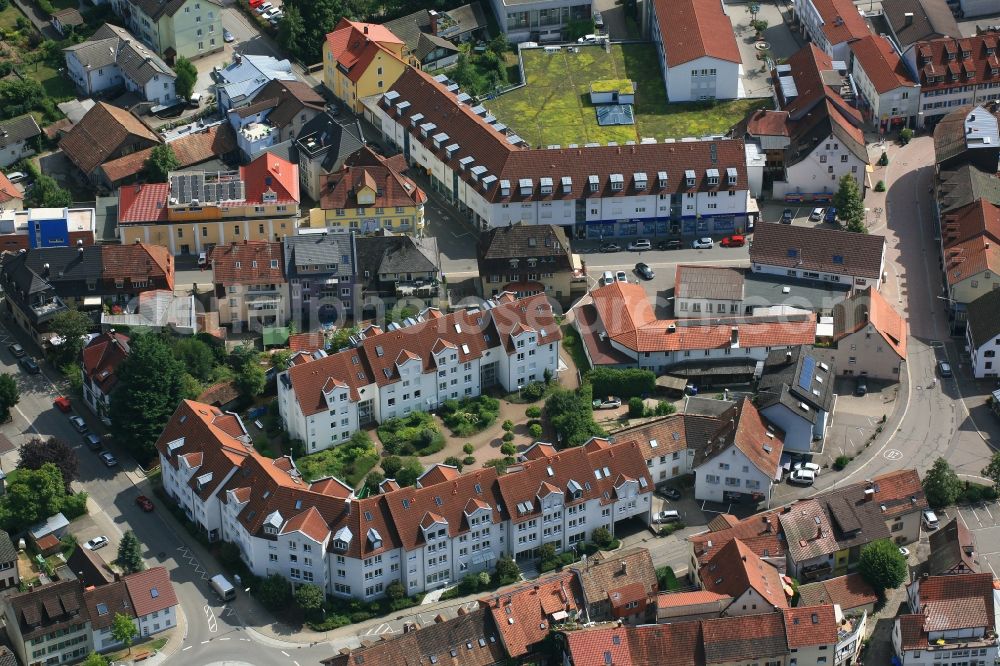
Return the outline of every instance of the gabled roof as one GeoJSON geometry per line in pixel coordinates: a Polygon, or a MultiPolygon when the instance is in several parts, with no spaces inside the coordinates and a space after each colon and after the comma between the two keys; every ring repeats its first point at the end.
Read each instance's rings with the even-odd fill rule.
{"type": "Polygon", "coordinates": [[[480,608],[488,610],[500,634],[508,656],[515,659],[530,654],[548,635],[554,620],[553,615],[559,613],[565,618],[567,614],[575,614],[582,609],[582,596],[574,576],[571,572],[565,571],[536,580],[532,583],[479,600],[480,608]]]}
{"type": "Polygon", "coordinates": [[[764,411],[776,404],[782,404],[798,416],[815,424],[820,412],[829,412],[833,405],[836,370],[832,354],[825,350],[804,345],[784,350],[772,350],[764,361],[763,371],[758,382],[758,409],[764,411]],[[807,405],[809,410],[802,410],[801,404],[807,405]]]}
{"type": "Polygon", "coordinates": [[[334,30],[326,35],[326,40],[329,50],[338,66],[344,70],[350,80],[356,83],[366,71],[368,66],[380,53],[395,59],[400,59],[387,46],[400,46],[404,43],[383,25],[357,22],[342,17],[334,30]]]}
{"type": "Polygon", "coordinates": [[[666,62],[671,68],[702,57],[710,57],[737,63],[742,62],[732,25],[721,2],[697,0],[654,0],[656,17],[663,42],[666,62]]]}
{"type": "MultiPolygon", "coordinates": [[[[236,137],[231,125],[227,123],[220,123],[203,130],[188,133],[169,143],[178,161],[178,169],[185,169],[215,158],[221,158],[237,149],[236,137]]],[[[104,163],[100,166],[110,183],[116,183],[139,173],[152,153],[153,148],[147,148],[104,163]]],[[[156,186],[155,183],[144,187],[156,186]]]]}
{"type": "Polygon", "coordinates": [[[820,646],[834,646],[838,641],[838,624],[834,606],[830,604],[811,606],[804,606],[800,604],[797,608],[783,608],[782,613],[784,617],[786,638],[789,649],[796,649],[820,646]]]}
{"type": "Polygon", "coordinates": [[[371,272],[372,278],[386,274],[411,273],[436,273],[440,271],[440,261],[436,237],[414,237],[407,234],[390,235],[359,236],[354,239],[359,267],[371,272]]]}
{"type": "Polygon", "coordinates": [[[739,539],[732,539],[715,553],[701,569],[699,575],[705,590],[737,599],[746,593],[748,589],[752,589],[776,609],[788,609],[788,601],[784,592],[780,574],[775,566],[765,562],[739,539]]]}
{"type": "Polygon", "coordinates": [[[257,204],[266,203],[272,204],[293,203],[298,204],[301,199],[300,195],[298,166],[270,153],[264,153],[245,166],[239,168],[245,184],[245,202],[257,204]],[[273,194],[274,199],[266,199],[264,194],[273,194]]]}
{"type": "Polygon", "coordinates": [[[882,10],[901,46],[904,50],[915,42],[932,38],[949,36],[959,38],[962,34],[951,10],[947,3],[940,0],[882,0],[882,10]],[[909,18],[906,14],[913,14],[909,18]]]}
{"type": "Polygon", "coordinates": [[[679,622],[675,623],[635,626],[599,625],[565,632],[566,647],[574,666],[645,666],[668,663],[672,666],[701,666],[706,663],[700,622],[679,622]]]}
{"type": "Polygon", "coordinates": [[[764,558],[783,558],[786,552],[785,541],[781,533],[781,526],[779,520],[780,510],[777,509],[750,516],[734,525],[721,529],[690,536],[688,540],[692,545],[693,552],[699,564],[705,564],[720,549],[732,540],[738,538],[758,556],[764,558]]]}
{"type": "Polygon", "coordinates": [[[390,161],[376,154],[367,147],[362,147],[357,154],[349,156],[342,169],[321,178],[320,208],[327,210],[367,207],[387,208],[420,206],[428,200],[422,189],[418,187],[414,181],[392,167],[390,161]],[[363,204],[358,202],[358,193],[363,188],[375,190],[374,202],[363,204]]]}
{"type": "Polygon", "coordinates": [[[268,116],[268,122],[277,127],[285,127],[306,109],[318,112],[324,111],[325,106],[325,100],[307,84],[297,80],[289,80],[271,79],[256,95],[255,100],[274,100],[274,108],[268,116]]]}
{"type": "Polygon", "coordinates": [[[850,47],[855,57],[855,62],[859,65],[871,82],[877,93],[883,94],[901,87],[914,89],[916,85],[911,79],[905,64],[888,39],[878,35],[869,34],[851,43],[850,47]]]}
{"type": "Polygon", "coordinates": [[[744,271],[739,268],[720,266],[696,265],[677,265],[675,272],[675,298],[726,300],[740,301],[743,297],[744,271]]]}
{"type": "Polygon", "coordinates": [[[84,589],[82,596],[86,612],[89,617],[92,628],[97,632],[111,626],[116,614],[123,614],[131,618],[137,617],[130,599],[126,583],[121,580],[92,588],[84,589]]]}
{"type": "Polygon", "coordinates": [[[964,568],[971,572],[980,572],[980,567],[976,555],[975,538],[962,519],[956,517],[930,535],[930,554],[928,558],[928,570],[931,575],[942,575],[952,573],[953,568],[960,567],[964,568]]]}
{"type": "MultiPolygon", "coordinates": [[[[139,9],[150,18],[154,22],[158,21],[164,15],[171,16],[175,15],[180,9],[186,5],[189,0],[129,0],[130,4],[139,9]]],[[[222,4],[216,0],[205,0],[214,5],[222,4]]]]}
{"type": "Polygon", "coordinates": [[[740,662],[750,659],[758,660],[768,657],[780,657],[789,653],[786,638],[783,613],[768,613],[764,614],[705,620],[701,621],[706,664],[740,662]]]}
{"type": "Polygon", "coordinates": [[[885,244],[885,236],[829,229],[770,223],[762,223],[755,227],[754,241],[750,251],[751,263],[812,271],[877,279],[881,277],[885,244]]]}
{"type": "Polygon", "coordinates": [[[17,622],[20,626],[20,632],[23,640],[28,641],[68,627],[86,620],[86,612],[82,593],[83,589],[78,580],[71,579],[38,586],[25,592],[15,592],[8,597],[7,602],[14,614],[7,617],[7,622],[17,622]]]}
{"type": "Polygon", "coordinates": [[[242,242],[214,246],[209,255],[213,273],[213,280],[216,285],[228,286],[266,283],[273,284],[285,283],[283,250],[281,242],[255,241],[246,241],[242,242]]]}
{"type": "Polygon", "coordinates": [[[644,459],[650,460],[677,452],[685,451],[689,448],[697,448],[693,444],[689,446],[687,438],[686,422],[690,419],[695,419],[700,417],[689,417],[683,414],[676,413],[663,418],[614,432],[614,442],[635,442],[639,445],[644,459]]]}
{"type": "Polygon", "coordinates": [[[823,33],[831,45],[835,45],[860,39],[871,34],[870,30],[858,9],[851,0],[811,0],[812,5],[818,13],[822,24],[823,33]]]}
{"type": "Polygon", "coordinates": [[[997,50],[999,35],[995,32],[988,31],[974,36],[958,38],[946,37],[924,41],[916,45],[916,63],[922,95],[930,90],[948,89],[960,84],[991,85],[1000,82],[1000,57],[997,50]]]}
{"type": "Polygon", "coordinates": [[[165,567],[159,566],[125,576],[121,579],[125,584],[137,617],[142,617],[171,608],[179,603],[168,573],[165,567]]]}
{"type": "Polygon", "coordinates": [[[61,140],[59,146],[70,160],[86,174],[90,174],[95,168],[108,159],[125,143],[139,143],[144,147],[161,143],[160,137],[135,116],[128,111],[114,107],[104,102],[98,102],[84,116],[61,140]]]}
{"type": "Polygon", "coordinates": [[[876,330],[895,353],[902,359],[906,359],[907,345],[907,322],[877,290],[871,287],[861,291],[856,291],[844,301],[834,306],[834,340],[839,340],[869,325],[876,330]]]}
{"type": "Polygon", "coordinates": [[[1000,289],[991,289],[967,305],[968,332],[973,344],[977,348],[987,344],[1000,336],[1000,289]]]}
{"type": "Polygon", "coordinates": [[[695,466],[699,466],[722,454],[734,446],[759,470],[769,478],[775,478],[779,466],[783,444],[784,432],[778,428],[766,424],[764,419],[749,398],[744,398],[720,418],[718,429],[711,437],[708,445],[700,452],[696,453],[695,466]]]}
{"type": "Polygon", "coordinates": [[[0,205],[13,200],[24,200],[24,193],[13,184],[5,174],[0,173],[0,205]]]}
{"type": "Polygon", "coordinates": [[[33,116],[29,114],[25,114],[8,120],[0,121],[0,149],[2,149],[32,138],[41,134],[41,130],[38,125],[33,116]]]}
{"type": "Polygon", "coordinates": [[[633,548],[604,555],[598,554],[584,562],[573,566],[572,569],[578,577],[583,593],[583,598],[589,606],[605,598],[610,592],[631,584],[638,584],[642,591],[643,600],[657,592],[658,586],[656,573],[649,550],[643,548],[633,548]]]}
{"type": "Polygon", "coordinates": [[[942,241],[946,250],[954,246],[976,238],[982,236],[992,243],[1000,243],[1000,207],[986,199],[982,198],[964,207],[953,210],[942,217],[942,241]]]}
{"type": "Polygon", "coordinates": [[[859,573],[851,573],[846,575],[799,586],[799,606],[812,606],[822,604],[838,604],[845,613],[857,608],[875,604],[880,597],[859,573]]]}
{"type": "Polygon", "coordinates": [[[142,87],[156,76],[162,76],[166,79],[176,79],[176,74],[160,57],[124,28],[111,24],[104,24],[86,41],[63,49],[63,52],[74,57],[85,70],[93,70],[113,65],[117,66],[124,76],[142,87]]]}
{"type": "Polygon", "coordinates": [[[91,382],[95,383],[106,396],[116,385],[118,380],[116,372],[118,367],[129,353],[129,337],[123,334],[112,331],[95,336],[82,350],[82,367],[84,374],[88,376],[91,382]]]}
{"type": "Polygon", "coordinates": [[[923,643],[927,645],[926,636],[932,632],[945,632],[971,628],[984,628],[988,631],[995,627],[995,615],[993,585],[993,577],[991,573],[976,573],[945,576],[933,576],[918,579],[909,585],[908,589],[918,585],[916,614],[923,617],[923,643]]]}
{"type": "Polygon", "coordinates": [[[941,170],[940,175],[940,183],[938,189],[938,198],[942,213],[946,214],[974,203],[980,199],[985,199],[995,205],[1000,205],[1000,179],[995,174],[982,171],[974,165],[966,164],[952,170],[941,170]]]}

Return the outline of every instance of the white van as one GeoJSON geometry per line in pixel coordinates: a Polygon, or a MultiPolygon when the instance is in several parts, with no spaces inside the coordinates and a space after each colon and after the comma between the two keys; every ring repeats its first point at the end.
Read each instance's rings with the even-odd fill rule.
{"type": "Polygon", "coordinates": [[[213,589],[218,595],[222,601],[230,601],[236,598],[236,589],[223,575],[219,574],[210,578],[210,584],[213,589]]]}

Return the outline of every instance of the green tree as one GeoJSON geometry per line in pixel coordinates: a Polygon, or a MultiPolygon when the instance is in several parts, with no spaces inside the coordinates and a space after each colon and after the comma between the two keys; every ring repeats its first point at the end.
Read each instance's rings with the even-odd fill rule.
{"type": "Polygon", "coordinates": [[[594,422],[591,401],[592,394],[589,385],[585,384],[576,392],[563,389],[557,389],[551,392],[545,403],[544,412],[557,434],[558,439],[561,446],[579,446],[585,443],[592,436],[604,434],[603,430],[594,422]]]}
{"type": "Polygon", "coordinates": [[[44,174],[39,174],[35,179],[34,184],[28,191],[25,197],[25,207],[46,207],[61,208],[70,206],[72,202],[72,195],[68,190],[61,188],[53,178],[44,174]]]}
{"type": "Polygon", "coordinates": [[[84,342],[83,336],[90,330],[93,324],[89,317],[75,308],[69,308],[56,315],[51,321],[50,330],[62,339],[62,343],[55,348],[58,366],[76,362],[79,359],[84,342]]]}
{"type": "Polygon", "coordinates": [[[294,593],[294,598],[295,602],[307,617],[313,618],[323,606],[325,599],[325,595],[323,589],[314,584],[307,583],[299,586],[294,593]]]}
{"type": "Polygon", "coordinates": [[[357,334],[360,329],[356,326],[352,327],[347,327],[336,330],[331,337],[329,345],[332,350],[339,350],[350,346],[350,337],[357,334]]]}
{"type": "Polygon", "coordinates": [[[566,40],[572,42],[588,34],[594,34],[596,27],[593,19],[588,18],[586,19],[578,19],[570,20],[564,29],[564,36],[566,40]]]}
{"type": "Polygon", "coordinates": [[[115,613],[111,628],[111,635],[116,641],[125,645],[128,649],[130,655],[132,643],[138,634],[138,630],[131,616],[123,613],[115,613]]]}
{"type": "Polygon", "coordinates": [[[495,575],[502,584],[508,584],[519,579],[521,573],[519,568],[515,561],[508,555],[504,555],[497,562],[495,571],[495,575]]]}
{"type": "Polygon", "coordinates": [[[173,69],[176,75],[175,88],[177,95],[184,100],[188,100],[192,93],[197,79],[198,73],[196,67],[185,57],[181,56],[176,59],[173,69]]]}
{"type": "Polygon", "coordinates": [[[13,408],[20,400],[20,395],[18,387],[15,380],[11,374],[2,374],[0,377],[0,422],[6,422],[11,418],[10,413],[13,408]]]}
{"type": "Polygon", "coordinates": [[[155,443],[166,423],[184,396],[184,366],[174,356],[167,344],[158,336],[151,334],[133,336],[130,342],[130,353],[120,365],[118,371],[119,381],[124,389],[112,392],[110,414],[113,436],[134,455],[142,465],[146,463],[155,456],[155,443]]]}
{"type": "Polygon", "coordinates": [[[255,361],[245,365],[236,373],[235,380],[236,386],[242,395],[250,397],[258,396],[263,393],[266,383],[266,374],[264,368],[255,361]]]}
{"type": "Polygon", "coordinates": [[[62,510],[67,498],[65,487],[61,474],[55,465],[47,463],[37,470],[23,469],[15,469],[7,477],[5,494],[0,497],[0,527],[10,533],[20,532],[29,526],[57,513],[62,510]]]}
{"type": "MultiPolygon", "coordinates": [[[[42,104],[46,97],[46,93],[40,82],[32,78],[21,79],[16,77],[0,81],[0,118],[12,118],[23,114],[34,109],[41,109],[42,104]]],[[[38,182],[36,178],[36,188],[38,182]]]]}
{"type": "Polygon", "coordinates": [[[640,418],[644,416],[645,412],[645,404],[642,398],[638,397],[633,397],[628,400],[628,416],[631,418],[640,418]]]}
{"type": "Polygon", "coordinates": [[[450,456],[445,458],[443,462],[446,465],[454,466],[460,473],[463,468],[463,464],[460,459],[456,456],[450,456]]]}
{"type": "Polygon", "coordinates": [[[900,552],[898,547],[887,539],[880,539],[869,544],[862,549],[858,564],[858,571],[867,582],[880,594],[889,589],[895,589],[906,580],[907,570],[906,559],[900,552]]]}
{"type": "Polygon", "coordinates": [[[591,536],[591,540],[600,547],[604,547],[611,544],[613,538],[609,530],[604,527],[599,527],[594,529],[591,536]]]}
{"type": "Polygon", "coordinates": [[[316,62],[320,59],[325,36],[348,11],[346,0],[290,0],[282,4],[287,18],[292,7],[296,8],[302,19],[304,31],[298,42],[298,50],[292,52],[298,59],[308,63],[316,62]]]}
{"type": "Polygon", "coordinates": [[[424,471],[423,466],[417,458],[413,457],[402,458],[402,466],[396,471],[395,480],[402,486],[411,486],[415,485],[417,479],[424,471]]]}
{"type": "Polygon", "coordinates": [[[212,376],[215,365],[215,354],[208,344],[196,338],[186,337],[178,340],[173,347],[174,356],[179,360],[190,374],[201,381],[208,381],[212,376]]]}
{"type": "Polygon", "coordinates": [[[85,660],[81,662],[81,666],[108,666],[109,663],[107,658],[93,651],[85,660]]]}
{"type": "Polygon", "coordinates": [[[395,601],[401,599],[406,596],[406,589],[400,581],[394,580],[385,587],[385,595],[391,600],[395,601]]]}
{"type": "Polygon", "coordinates": [[[378,488],[385,478],[384,474],[374,469],[373,471],[369,472],[365,478],[365,483],[370,493],[376,493],[378,488]]]}
{"type": "Polygon", "coordinates": [[[149,156],[144,163],[144,169],[146,177],[152,182],[159,183],[163,183],[167,182],[169,172],[176,170],[180,166],[180,162],[170,144],[162,144],[153,148],[149,156]]]}
{"type": "Polygon", "coordinates": [[[126,574],[134,573],[143,570],[145,566],[142,554],[142,547],[134,532],[130,529],[124,533],[119,544],[117,561],[126,574]]]}
{"type": "Polygon", "coordinates": [[[293,5],[286,8],[284,17],[279,24],[277,39],[280,46],[290,53],[297,54],[301,52],[302,44],[302,40],[305,34],[305,26],[301,15],[297,7],[293,5]]]}
{"type": "Polygon", "coordinates": [[[864,204],[855,178],[849,173],[841,177],[838,190],[834,195],[833,202],[837,210],[837,217],[845,223],[847,230],[855,232],[866,233],[864,204]]]}
{"type": "Polygon", "coordinates": [[[982,471],[983,476],[990,479],[994,482],[994,488],[1000,491],[1000,452],[998,452],[993,454],[989,464],[982,471]]]}
{"type": "Polygon", "coordinates": [[[927,471],[923,480],[923,487],[927,500],[931,507],[939,509],[952,504],[958,499],[962,489],[962,483],[955,472],[943,457],[937,457],[931,469],[927,471]]]}
{"type": "Polygon", "coordinates": [[[71,492],[70,483],[77,478],[79,461],[77,454],[71,446],[61,440],[55,438],[43,439],[35,437],[23,443],[19,449],[19,460],[17,464],[18,469],[40,470],[47,463],[55,465],[59,470],[67,493],[71,492]]]}
{"type": "Polygon", "coordinates": [[[257,590],[257,598],[266,608],[273,611],[286,607],[292,599],[292,592],[289,582],[282,576],[278,574],[272,574],[262,581],[257,590]]]}

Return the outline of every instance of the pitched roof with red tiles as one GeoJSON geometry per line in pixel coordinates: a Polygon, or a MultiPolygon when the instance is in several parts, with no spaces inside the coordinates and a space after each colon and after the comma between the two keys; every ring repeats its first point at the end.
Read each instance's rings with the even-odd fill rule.
{"type": "Polygon", "coordinates": [[[991,242],[1000,244],[1000,208],[992,203],[988,199],[982,198],[966,206],[954,210],[944,214],[942,222],[942,241],[946,249],[981,236],[986,236],[991,242]]]}
{"type": "Polygon", "coordinates": [[[90,379],[106,395],[110,393],[117,384],[117,368],[129,353],[129,337],[123,334],[115,332],[108,332],[95,336],[82,350],[82,363],[83,371],[90,379]]]}
{"type": "Polygon", "coordinates": [[[686,450],[688,446],[685,426],[686,414],[674,414],[645,424],[614,432],[614,438],[616,442],[636,441],[640,447],[644,458],[650,460],[656,457],[686,450]]]}
{"type": "Polygon", "coordinates": [[[800,604],[797,608],[786,608],[782,610],[784,618],[787,643],[790,649],[820,646],[835,646],[838,639],[838,625],[833,605],[829,604],[810,606],[804,606],[800,604]]]}
{"type": "Polygon", "coordinates": [[[710,440],[710,444],[696,454],[695,464],[700,465],[734,446],[756,467],[770,478],[774,478],[777,472],[783,447],[784,432],[773,426],[769,427],[749,398],[745,398],[721,416],[719,428],[710,440]]]}
{"type": "Polygon", "coordinates": [[[657,607],[661,609],[672,608],[714,603],[723,601],[726,605],[733,600],[729,595],[703,590],[690,592],[663,593],[657,594],[657,607]]]}
{"type": "Polygon", "coordinates": [[[903,649],[924,649],[930,645],[929,635],[933,632],[952,632],[964,629],[985,629],[990,632],[995,626],[995,612],[993,590],[993,577],[991,573],[975,573],[918,578],[907,587],[911,589],[918,585],[915,609],[916,613],[900,616],[896,619],[900,624],[903,649]]]}
{"type": "Polygon", "coordinates": [[[989,271],[993,274],[1000,272],[1000,248],[995,242],[991,242],[989,238],[984,235],[972,238],[964,242],[953,243],[950,247],[945,250],[946,260],[945,270],[947,279],[950,285],[956,285],[973,278],[985,271],[989,271]]]}
{"type": "Polygon", "coordinates": [[[839,340],[862,329],[867,325],[872,325],[900,358],[905,360],[907,351],[907,322],[879,292],[871,286],[862,291],[855,291],[845,300],[834,307],[834,339],[839,340]]]}
{"type": "Polygon", "coordinates": [[[325,338],[322,332],[317,331],[311,332],[294,334],[289,337],[288,346],[291,351],[296,352],[303,351],[311,353],[325,348],[325,338]]]}
{"type": "Polygon", "coordinates": [[[242,242],[215,246],[210,252],[209,259],[212,267],[214,284],[226,287],[233,285],[248,285],[265,283],[272,284],[280,284],[285,282],[284,271],[284,255],[281,242],[257,241],[244,241],[242,242]]]}
{"type": "Polygon", "coordinates": [[[9,179],[5,174],[0,173],[0,203],[5,203],[12,200],[23,200],[24,195],[9,179]]]}
{"type": "Polygon", "coordinates": [[[98,166],[109,158],[125,144],[137,143],[144,147],[161,143],[160,137],[137,117],[128,111],[110,105],[104,102],[97,102],[84,116],[61,140],[59,146],[67,157],[82,171],[88,175],[98,166]]]}
{"type": "MultiPolygon", "coordinates": [[[[235,133],[229,123],[222,123],[203,130],[188,134],[169,143],[178,161],[178,169],[187,168],[232,153],[237,147],[235,133]]],[[[113,184],[138,174],[144,167],[146,161],[152,153],[153,148],[147,148],[104,163],[100,166],[108,180],[113,184]]]]}
{"type": "Polygon", "coordinates": [[[515,659],[531,653],[549,634],[553,614],[558,612],[573,613],[582,609],[582,596],[572,572],[561,572],[535,581],[529,584],[479,600],[480,607],[490,612],[501,636],[508,655],[515,659]]]}
{"type": "Polygon", "coordinates": [[[945,37],[919,42],[915,47],[915,54],[922,94],[932,91],[963,87],[969,85],[992,85],[1000,82],[1000,60],[997,49],[1000,42],[1000,34],[994,31],[987,31],[978,35],[959,39],[945,37]]]}
{"type": "Polygon", "coordinates": [[[655,0],[654,8],[668,66],[673,67],[704,57],[710,57],[737,63],[742,62],[732,25],[721,2],[698,0],[655,0]]]}
{"type": "Polygon", "coordinates": [[[646,666],[654,664],[668,663],[672,666],[703,666],[705,657],[702,642],[701,624],[695,621],[653,625],[631,626],[599,625],[595,627],[565,632],[567,653],[571,656],[574,666],[606,666],[610,663],[616,666],[646,666]]]}
{"type": "Polygon", "coordinates": [[[298,166],[274,154],[265,152],[248,164],[239,168],[245,187],[245,201],[254,204],[298,204],[301,200],[299,183],[298,166]]]}
{"type": "Polygon", "coordinates": [[[747,133],[753,136],[781,136],[788,137],[790,132],[788,124],[789,116],[788,111],[777,111],[764,109],[760,109],[752,112],[746,119],[746,129],[747,133]]]}
{"type": "Polygon", "coordinates": [[[300,532],[315,541],[319,542],[323,542],[326,538],[329,532],[328,526],[325,520],[315,506],[310,506],[308,509],[288,520],[281,529],[281,533],[285,534],[293,532],[300,532]]]}
{"type": "Polygon", "coordinates": [[[832,604],[839,605],[844,612],[857,608],[875,604],[878,600],[878,596],[875,591],[859,573],[852,573],[845,575],[800,586],[798,591],[800,595],[799,605],[804,606],[810,606],[822,604],[832,604]]]}
{"type": "Polygon", "coordinates": [[[303,415],[307,417],[329,409],[324,393],[324,388],[330,379],[336,378],[347,384],[350,388],[351,401],[360,400],[360,391],[365,387],[375,383],[375,378],[368,364],[366,356],[361,349],[349,349],[306,363],[295,365],[289,369],[287,375],[288,381],[303,415]]]}
{"type": "Polygon", "coordinates": [[[641,590],[641,598],[636,592],[637,598],[644,599],[648,596],[657,594],[658,586],[656,573],[649,550],[643,548],[633,548],[612,553],[598,554],[572,567],[579,579],[584,599],[590,605],[606,597],[612,591],[619,591],[629,584],[638,584],[641,590]]]}
{"type": "Polygon", "coordinates": [[[325,210],[342,209],[352,209],[360,207],[412,207],[426,203],[427,197],[423,190],[411,179],[392,167],[387,159],[375,154],[370,148],[364,147],[359,152],[372,153],[368,160],[353,160],[355,164],[347,162],[340,171],[324,176],[321,183],[320,207],[325,210]],[[362,204],[358,203],[358,195],[362,187],[374,190],[376,195],[373,202],[362,204]]]}
{"type": "Polygon", "coordinates": [[[516,353],[516,342],[527,332],[536,332],[535,345],[539,347],[562,339],[562,332],[555,319],[552,307],[544,293],[517,299],[508,291],[494,298],[495,305],[490,311],[490,317],[508,354],[516,353]]]}
{"type": "Polygon", "coordinates": [[[779,613],[764,614],[701,620],[706,664],[752,661],[769,657],[779,657],[789,653],[786,637],[783,615],[779,613]]]}
{"type": "Polygon", "coordinates": [[[850,44],[856,62],[861,68],[879,94],[887,93],[898,88],[915,88],[916,84],[910,79],[906,65],[889,40],[882,36],[869,34],[850,44]]]}
{"type": "Polygon", "coordinates": [[[780,574],[774,566],[765,562],[738,539],[733,539],[714,554],[702,568],[699,574],[705,590],[737,599],[751,588],[776,609],[788,608],[788,602],[784,592],[780,574]]]}
{"type": "Polygon", "coordinates": [[[720,549],[733,539],[738,538],[757,555],[763,558],[781,558],[785,556],[786,548],[779,520],[781,509],[776,509],[750,516],[729,528],[693,535],[688,538],[699,565],[703,565],[720,549]]]}
{"type": "Polygon", "coordinates": [[[163,246],[143,243],[135,243],[126,245],[101,244],[102,279],[113,280],[161,282],[171,291],[174,287],[175,270],[172,256],[167,248],[163,246]]]}
{"type": "Polygon", "coordinates": [[[342,18],[333,31],[326,35],[326,42],[335,61],[347,71],[348,78],[353,82],[357,82],[378,53],[384,53],[394,58],[399,58],[384,45],[400,45],[404,43],[383,25],[357,22],[342,18]]]}
{"type": "Polygon", "coordinates": [[[168,183],[154,183],[152,184],[138,184],[121,187],[118,192],[119,205],[118,222],[122,224],[152,222],[165,222],[167,218],[167,203],[170,187],[168,183]]]}
{"type": "Polygon", "coordinates": [[[213,384],[206,388],[196,399],[199,402],[219,406],[228,404],[240,396],[240,392],[233,380],[228,380],[213,384]]]}
{"type": "Polygon", "coordinates": [[[417,484],[421,487],[428,487],[458,478],[461,474],[455,466],[438,463],[427,469],[421,476],[417,478],[417,484]]]}
{"type": "Polygon", "coordinates": [[[120,580],[93,587],[84,587],[82,595],[83,603],[92,626],[93,630],[102,630],[111,626],[116,615],[123,614],[134,619],[136,615],[129,597],[129,592],[125,582],[120,580]]]}
{"type": "Polygon", "coordinates": [[[127,588],[137,617],[143,617],[155,612],[163,611],[178,605],[178,599],[166,568],[159,566],[125,576],[123,580],[127,588]]]}
{"type": "Polygon", "coordinates": [[[871,30],[857,8],[851,0],[811,0],[823,23],[822,29],[829,43],[833,45],[860,39],[871,34],[871,30]]]}

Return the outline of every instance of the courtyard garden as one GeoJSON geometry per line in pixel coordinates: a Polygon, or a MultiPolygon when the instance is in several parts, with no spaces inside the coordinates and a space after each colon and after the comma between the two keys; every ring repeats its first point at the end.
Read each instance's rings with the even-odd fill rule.
{"type": "Polygon", "coordinates": [[[377,428],[378,436],[383,446],[384,453],[388,455],[411,456],[424,456],[433,454],[442,450],[445,445],[445,438],[434,418],[431,414],[424,412],[414,412],[404,417],[387,419],[377,428]]]}
{"type": "Polygon", "coordinates": [[[750,110],[767,105],[770,99],[750,99],[668,104],[655,47],[651,43],[613,44],[609,50],[597,45],[578,46],[573,53],[565,48],[556,53],[548,53],[543,49],[523,49],[522,56],[526,85],[486,102],[490,111],[533,146],[559,145],[637,141],[647,136],[661,141],[665,138],[698,137],[710,134],[724,134],[750,110]],[[628,80],[634,82],[636,90],[635,125],[598,126],[594,104],[590,103],[590,89],[593,81],[628,80]]]}

